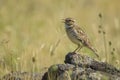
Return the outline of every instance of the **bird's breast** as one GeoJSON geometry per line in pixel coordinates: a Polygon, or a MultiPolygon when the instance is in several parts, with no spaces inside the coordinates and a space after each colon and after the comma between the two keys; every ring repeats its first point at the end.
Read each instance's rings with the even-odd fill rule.
{"type": "Polygon", "coordinates": [[[67,29],[66,28],[66,32],[68,36],[68,37],[72,42],[76,44],[80,44],[80,42],[77,38],[77,34],[78,35],[75,29],[71,28],[67,29]]]}

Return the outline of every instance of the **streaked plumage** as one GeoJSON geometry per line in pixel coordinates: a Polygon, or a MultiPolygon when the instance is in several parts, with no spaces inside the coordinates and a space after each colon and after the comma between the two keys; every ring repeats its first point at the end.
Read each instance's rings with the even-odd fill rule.
{"type": "Polygon", "coordinates": [[[78,45],[78,47],[73,51],[76,51],[80,49],[84,46],[88,48],[94,52],[97,57],[99,57],[96,50],[91,44],[89,39],[85,32],[79,27],[76,25],[75,21],[71,18],[67,18],[64,20],[66,32],[70,40],[74,43],[78,45]]]}

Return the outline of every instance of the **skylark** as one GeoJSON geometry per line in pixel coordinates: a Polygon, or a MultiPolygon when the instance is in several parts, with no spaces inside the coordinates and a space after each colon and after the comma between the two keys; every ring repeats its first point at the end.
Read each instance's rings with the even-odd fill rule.
{"type": "Polygon", "coordinates": [[[78,46],[74,51],[74,52],[79,51],[82,47],[86,47],[93,51],[98,58],[100,56],[97,54],[97,50],[92,46],[88,37],[84,31],[79,27],[78,26],[77,24],[76,26],[75,20],[71,18],[68,18],[64,19],[64,20],[66,32],[70,40],[74,43],[78,45],[78,46]]]}

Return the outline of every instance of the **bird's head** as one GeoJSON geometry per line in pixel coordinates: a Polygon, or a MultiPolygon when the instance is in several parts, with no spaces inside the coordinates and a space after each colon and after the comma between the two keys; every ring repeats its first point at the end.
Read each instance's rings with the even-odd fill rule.
{"type": "Polygon", "coordinates": [[[70,26],[74,24],[75,22],[75,20],[71,18],[65,18],[64,20],[63,18],[65,25],[70,26]]]}

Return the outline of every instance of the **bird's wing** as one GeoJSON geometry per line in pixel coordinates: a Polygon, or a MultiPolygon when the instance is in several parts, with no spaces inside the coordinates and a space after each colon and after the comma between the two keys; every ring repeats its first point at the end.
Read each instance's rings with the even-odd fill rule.
{"type": "Polygon", "coordinates": [[[83,41],[81,42],[85,45],[89,45],[87,46],[91,45],[88,37],[86,33],[79,27],[74,27],[76,28],[75,31],[76,29],[76,34],[78,34],[77,39],[81,41],[83,41]]]}
{"type": "Polygon", "coordinates": [[[80,27],[76,27],[75,31],[76,29],[76,34],[79,34],[76,36],[79,41],[82,42],[83,45],[86,46],[94,52],[97,57],[99,57],[98,53],[97,55],[97,50],[93,47],[92,46],[89,39],[87,35],[80,27]]]}

